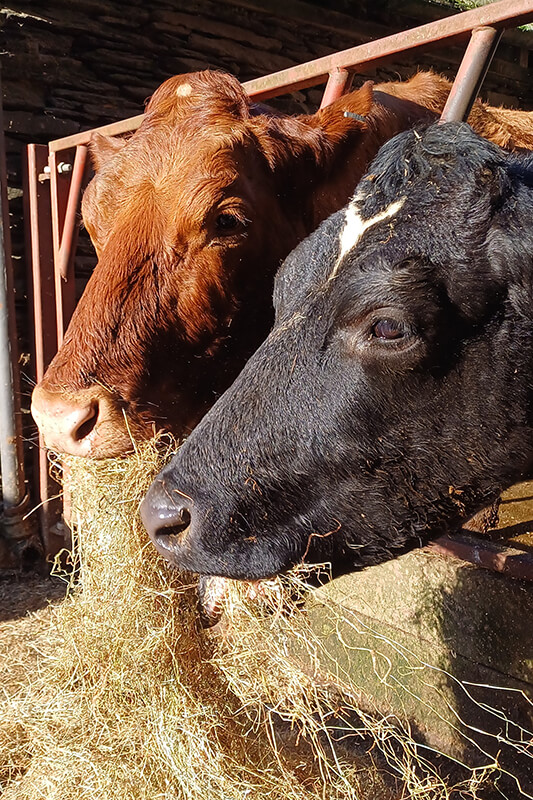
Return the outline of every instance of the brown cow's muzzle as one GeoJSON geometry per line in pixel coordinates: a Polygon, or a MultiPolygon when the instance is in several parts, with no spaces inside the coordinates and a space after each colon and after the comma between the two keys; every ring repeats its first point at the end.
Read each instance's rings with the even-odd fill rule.
{"type": "Polygon", "coordinates": [[[47,447],[61,454],[98,458],[111,457],[125,454],[133,449],[133,444],[122,410],[111,393],[101,387],[91,387],[72,394],[50,391],[39,385],[33,390],[31,412],[47,447]]]}

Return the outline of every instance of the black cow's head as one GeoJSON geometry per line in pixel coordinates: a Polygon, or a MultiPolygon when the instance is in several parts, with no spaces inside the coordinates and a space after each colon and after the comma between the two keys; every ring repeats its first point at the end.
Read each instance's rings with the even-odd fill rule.
{"type": "Polygon", "coordinates": [[[276,321],[273,330],[239,376],[152,485],[141,511],[158,550],[174,564],[205,574],[251,579],[271,576],[300,561],[331,562],[335,573],[381,562],[420,545],[479,510],[515,480],[531,474],[533,459],[533,160],[513,157],[475,135],[466,125],[446,124],[401,134],[383,147],[347,208],[331,217],[289,256],[278,275],[275,290],[276,321]]]}

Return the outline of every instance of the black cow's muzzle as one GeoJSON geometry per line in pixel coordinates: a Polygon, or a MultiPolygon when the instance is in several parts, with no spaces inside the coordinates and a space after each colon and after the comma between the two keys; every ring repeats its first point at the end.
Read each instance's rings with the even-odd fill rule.
{"type": "Polygon", "coordinates": [[[290,535],[290,531],[280,533],[276,528],[264,530],[259,537],[251,526],[236,528],[236,523],[242,527],[246,521],[247,510],[234,506],[228,507],[219,502],[191,496],[176,487],[176,475],[167,467],[153,482],[140,506],[141,517],[150,538],[159,553],[175,567],[202,575],[249,581],[263,580],[285,571],[300,560],[307,542],[290,535]]]}

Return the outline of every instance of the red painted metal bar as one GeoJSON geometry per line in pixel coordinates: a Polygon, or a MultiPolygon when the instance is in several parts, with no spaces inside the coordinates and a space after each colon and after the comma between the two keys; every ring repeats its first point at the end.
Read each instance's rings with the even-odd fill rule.
{"type": "MultiPolygon", "coordinates": [[[[58,259],[60,252],[65,220],[69,203],[69,196],[74,197],[73,188],[70,184],[70,173],[58,172],[58,163],[57,152],[51,152],[49,156],[50,184],[52,210],[52,235],[55,270],[55,294],[57,334],[58,348],[62,343],[65,331],[75,306],[75,282],[62,275],[59,268],[58,259]]],[[[74,248],[71,248],[68,259],[69,262],[74,256],[74,248]]],[[[78,185],[76,201],[79,202],[81,187],[78,185]]]]}
{"type": "MultiPolygon", "coordinates": [[[[24,182],[24,212],[26,227],[25,235],[27,259],[29,298],[33,310],[32,359],[36,382],[40,381],[48,365],[57,351],[57,335],[54,312],[55,304],[55,286],[51,221],[50,181],[45,169],[48,165],[48,149],[46,145],[30,144],[28,148],[24,182]]],[[[59,485],[50,477],[47,454],[42,437],[39,437],[39,445],[35,450],[34,467],[40,504],[38,511],[40,528],[45,552],[52,553],[58,549],[52,541],[52,528],[61,515],[61,504],[58,499],[59,485]]]]}
{"type": "Polygon", "coordinates": [[[473,103],[480,89],[503,32],[491,27],[481,27],[473,30],[471,38],[458,71],[451,91],[441,116],[441,122],[466,120],[470,112],[473,103]]]}
{"type": "Polygon", "coordinates": [[[489,25],[496,27],[514,27],[533,20],[533,2],[529,0],[500,0],[481,7],[399,33],[327,56],[320,58],[297,67],[286,69],[265,77],[243,84],[248,93],[265,100],[276,95],[280,86],[284,87],[286,91],[294,91],[310,87],[324,82],[331,71],[335,69],[355,67],[360,72],[370,65],[374,66],[386,59],[399,53],[406,55],[420,47],[438,43],[445,40],[449,43],[455,40],[468,36],[474,28],[489,25]]]}
{"type": "Polygon", "coordinates": [[[443,555],[452,556],[466,562],[515,578],[528,581],[533,581],[533,554],[519,549],[461,534],[452,537],[444,536],[427,546],[427,550],[443,555]]]}
{"type": "Polygon", "coordinates": [[[79,145],[88,145],[93,134],[96,133],[109,136],[115,136],[133,132],[139,128],[144,118],[144,114],[139,115],[75,134],[55,140],[50,141],[48,146],[50,153],[66,150],[79,145]]]}
{"type": "Polygon", "coordinates": [[[30,274],[31,298],[33,309],[33,324],[35,378],[37,382],[41,380],[47,367],[57,350],[57,339],[56,326],[47,312],[55,306],[53,247],[52,243],[50,183],[45,172],[48,162],[48,148],[44,145],[28,145],[24,198],[26,203],[25,216],[27,224],[26,239],[30,274]]]}
{"type": "Polygon", "coordinates": [[[69,189],[59,249],[55,256],[56,268],[63,279],[67,280],[73,246],[78,228],[78,214],[80,203],[81,190],[87,163],[87,147],[79,144],[76,149],[69,189]]]}
{"type": "MultiPolygon", "coordinates": [[[[256,99],[264,100],[278,95],[321,84],[327,80],[330,73],[340,69],[348,69],[356,67],[358,72],[378,64],[401,52],[403,56],[419,48],[468,37],[473,29],[482,26],[513,27],[533,21],[533,0],[499,0],[481,7],[455,15],[327,56],[250,81],[243,83],[244,90],[256,99]]],[[[143,115],[94,129],[99,132],[110,135],[117,135],[136,130],[141,124],[143,115]]],[[[51,153],[89,142],[93,131],[86,131],[48,143],[51,153]]]]}
{"type": "Polygon", "coordinates": [[[329,75],[326,87],[321,101],[320,108],[323,108],[329,105],[349,91],[352,83],[353,73],[345,69],[334,69],[329,75]]]}

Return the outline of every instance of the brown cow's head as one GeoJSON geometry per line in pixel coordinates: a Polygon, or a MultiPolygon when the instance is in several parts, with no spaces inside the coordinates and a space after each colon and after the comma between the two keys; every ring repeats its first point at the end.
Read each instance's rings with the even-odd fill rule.
{"type": "MultiPolygon", "coordinates": [[[[98,135],[91,144],[96,173],[83,198],[83,219],[97,251],[98,263],[71,321],[62,346],[34,393],[32,411],[48,446],[61,452],[98,457],[117,455],[131,449],[131,439],[153,434],[154,427],[170,429],[179,437],[188,432],[231,381],[267,333],[271,322],[271,290],[274,273],[285,256],[340,200],[325,193],[321,208],[319,191],[325,180],[337,180],[330,162],[341,141],[361,132],[364,123],[323,112],[309,117],[288,117],[257,112],[235,78],[221,73],[206,72],[170,78],[153,94],[140,129],[127,140],[98,135]]],[[[373,97],[370,84],[357,92],[359,113],[367,114],[373,97]]]]}

